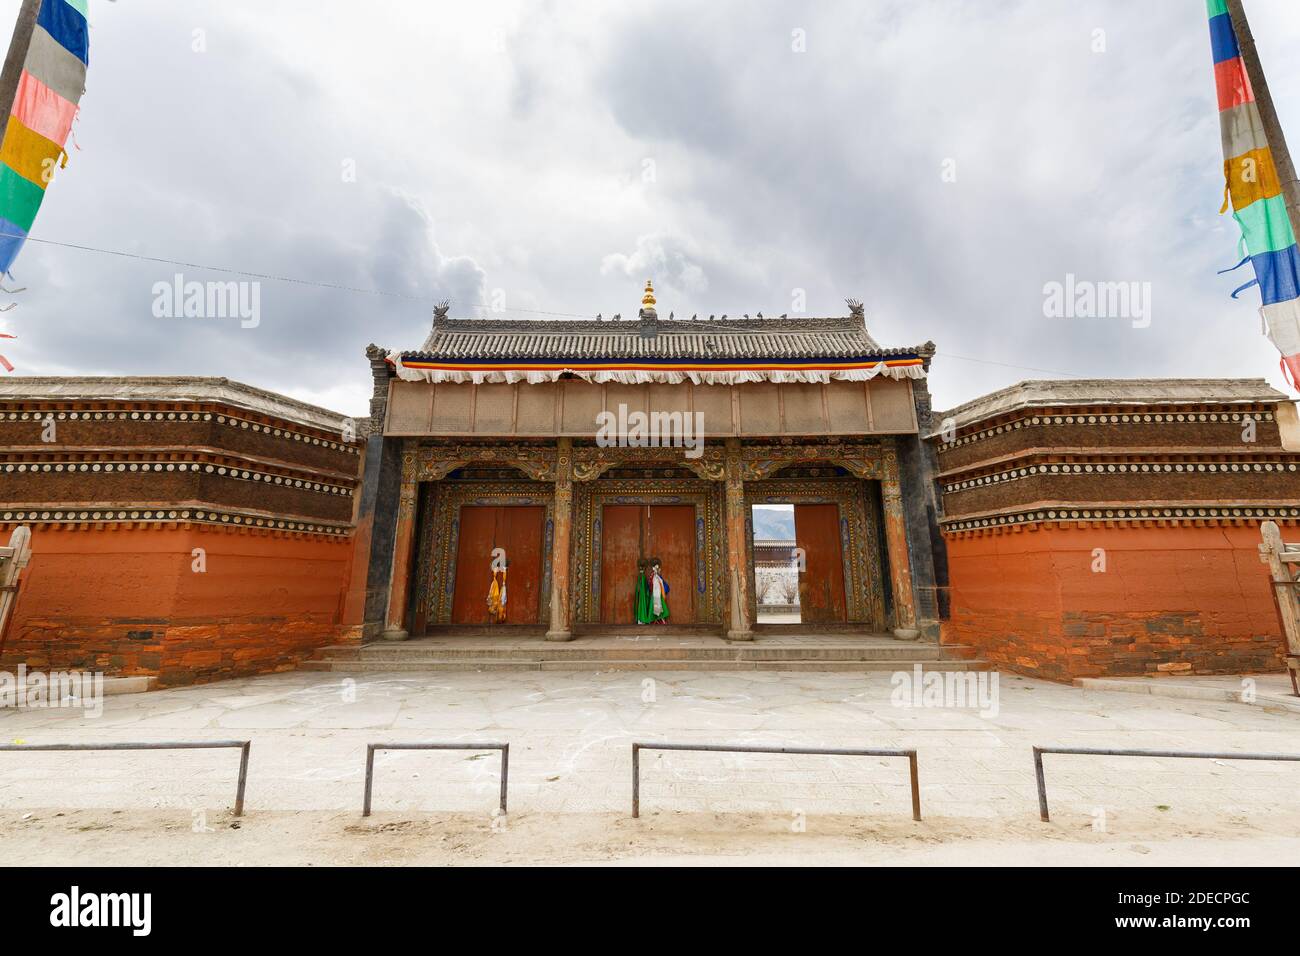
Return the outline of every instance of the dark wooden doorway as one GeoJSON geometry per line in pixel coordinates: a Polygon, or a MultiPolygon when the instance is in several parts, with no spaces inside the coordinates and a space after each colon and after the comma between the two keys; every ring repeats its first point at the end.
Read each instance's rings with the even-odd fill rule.
{"type": "Polygon", "coordinates": [[[488,596],[492,583],[492,549],[503,548],[508,563],[507,584],[506,624],[535,624],[539,622],[540,590],[543,565],[543,535],[545,508],[538,506],[491,506],[465,505],[460,508],[458,544],[455,565],[455,586],[450,619],[452,624],[484,625],[489,623],[488,596]]]}
{"type": "Polygon", "coordinates": [[[845,588],[838,504],[794,504],[796,546],[802,549],[804,564],[799,576],[800,620],[801,624],[820,623],[843,623],[847,621],[845,588]]]}
{"type": "Polygon", "coordinates": [[[670,624],[692,624],[695,620],[696,537],[695,532],[695,508],[691,505],[605,505],[602,512],[601,621],[610,624],[635,624],[635,590],[638,560],[658,557],[661,562],[661,573],[671,589],[668,598],[670,624]]]}

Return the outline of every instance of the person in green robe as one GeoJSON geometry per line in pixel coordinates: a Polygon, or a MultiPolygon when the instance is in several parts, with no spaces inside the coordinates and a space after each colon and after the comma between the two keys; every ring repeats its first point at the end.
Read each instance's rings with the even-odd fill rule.
{"type": "Polygon", "coordinates": [[[660,560],[656,557],[652,557],[649,562],[650,567],[646,579],[647,589],[649,593],[649,602],[650,620],[655,623],[666,624],[669,616],[668,595],[670,588],[660,573],[660,560]]]}
{"type": "Polygon", "coordinates": [[[637,578],[635,590],[635,602],[634,609],[637,624],[648,624],[653,622],[651,606],[651,597],[646,574],[647,570],[647,562],[639,559],[637,569],[637,578]]]}

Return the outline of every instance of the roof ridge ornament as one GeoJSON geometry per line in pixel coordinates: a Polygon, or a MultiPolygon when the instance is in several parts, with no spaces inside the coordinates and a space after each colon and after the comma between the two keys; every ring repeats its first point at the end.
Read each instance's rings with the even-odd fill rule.
{"type": "Polygon", "coordinates": [[[651,280],[647,279],[639,314],[641,338],[657,338],[658,328],[658,318],[656,308],[656,300],[651,280]]]}
{"type": "Polygon", "coordinates": [[[850,297],[844,300],[849,309],[851,318],[862,320],[865,328],[865,312],[863,303],[858,299],[850,297]]]}
{"type": "Polygon", "coordinates": [[[435,303],[434,307],[433,330],[437,331],[441,329],[448,318],[448,314],[450,306],[450,300],[444,299],[435,303]]]}

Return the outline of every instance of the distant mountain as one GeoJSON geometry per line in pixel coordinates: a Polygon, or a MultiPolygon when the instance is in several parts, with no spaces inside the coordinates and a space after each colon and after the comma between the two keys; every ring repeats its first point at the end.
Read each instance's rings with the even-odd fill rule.
{"type": "Polygon", "coordinates": [[[792,507],[772,507],[754,506],[753,513],[754,538],[759,539],[782,540],[795,540],[794,512],[792,507]]]}

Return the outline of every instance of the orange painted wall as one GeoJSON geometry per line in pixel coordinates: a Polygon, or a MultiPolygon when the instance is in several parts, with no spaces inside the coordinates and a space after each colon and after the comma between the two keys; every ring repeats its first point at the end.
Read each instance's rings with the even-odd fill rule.
{"type": "Polygon", "coordinates": [[[1018,672],[1063,681],[1078,677],[1283,672],[1284,650],[1266,569],[1258,557],[1259,529],[1252,526],[1224,527],[1047,528],[973,537],[951,536],[947,539],[952,612],[942,631],[945,643],[975,645],[986,660],[1018,672]],[[1094,548],[1104,550],[1106,571],[1093,572],[1094,548]]]}
{"type": "Polygon", "coordinates": [[[201,527],[96,529],[34,528],[33,552],[0,653],[0,667],[91,668],[113,675],[155,674],[163,684],[175,685],[291,668],[317,648],[339,639],[342,600],[351,563],[351,540],[276,535],[201,527]],[[204,549],[206,571],[194,571],[194,548],[204,549]]]}

